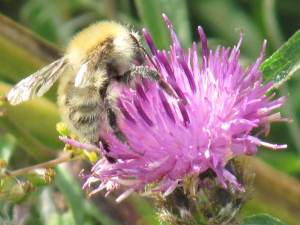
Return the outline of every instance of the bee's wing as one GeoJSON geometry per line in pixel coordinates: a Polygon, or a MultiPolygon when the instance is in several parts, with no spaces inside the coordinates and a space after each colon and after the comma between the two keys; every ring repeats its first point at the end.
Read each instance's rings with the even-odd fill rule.
{"type": "Polygon", "coordinates": [[[89,70],[88,65],[88,61],[80,66],[79,70],[76,75],[75,77],[75,81],[74,86],[77,87],[83,88],[87,86],[91,83],[91,78],[92,78],[90,73],[89,70]]]}
{"type": "Polygon", "coordinates": [[[22,80],[18,83],[11,89],[7,95],[7,99],[11,105],[15,105],[28,100],[36,96],[40,97],[47,91],[50,89],[50,88],[59,77],[61,75],[67,64],[66,60],[65,58],[61,58],[57,60],[39,70],[26,78],[22,80]]]}
{"type": "Polygon", "coordinates": [[[89,60],[81,65],[76,75],[75,74],[75,79],[74,86],[80,88],[84,88],[86,87],[95,85],[95,82],[97,82],[97,80],[101,79],[101,76],[104,79],[106,72],[106,70],[102,69],[101,70],[101,66],[98,66],[97,70],[93,70],[92,71],[89,60]],[[96,79],[95,74],[97,74],[97,78],[96,79]]]}

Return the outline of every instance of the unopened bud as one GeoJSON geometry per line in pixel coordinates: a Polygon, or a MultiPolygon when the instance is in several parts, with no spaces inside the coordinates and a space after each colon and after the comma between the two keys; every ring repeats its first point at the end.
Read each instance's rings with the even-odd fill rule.
{"type": "Polygon", "coordinates": [[[34,170],[25,176],[25,178],[29,180],[32,184],[36,186],[40,186],[49,184],[54,180],[55,172],[53,168],[42,168],[34,170]]]}
{"type": "Polygon", "coordinates": [[[35,190],[35,188],[33,184],[29,181],[22,181],[13,179],[9,177],[6,178],[1,180],[0,199],[2,201],[6,201],[16,203],[23,201],[29,194],[35,190]]]}

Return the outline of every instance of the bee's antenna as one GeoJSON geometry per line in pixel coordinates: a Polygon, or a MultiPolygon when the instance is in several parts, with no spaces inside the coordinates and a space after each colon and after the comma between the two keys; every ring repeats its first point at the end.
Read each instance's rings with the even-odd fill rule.
{"type": "Polygon", "coordinates": [[[139,49],[140,48],[143,52],[148,58],[153,65],[155,68],[156,66],[156,65],[152,59],[152,58],[145,48],[140,44],[139,40],[137,40],[137,39],[131,32],[130,35],[133,40],[139,49]]]}
{"type": "MultiPolygon", "coordinates": [[[[133,40],[138,48],[140,48],[148,58],[149,60],[156,69],[158,70],[157,66],[150,55],[147,51],[140,43],[135,36],[131,33],[130,34],[130,35],[133,40]]],[[[159,84],[170,96],[177,97],[168,83],[159,75],[158,75],[159,77],[158,82],[159,84]]]]}

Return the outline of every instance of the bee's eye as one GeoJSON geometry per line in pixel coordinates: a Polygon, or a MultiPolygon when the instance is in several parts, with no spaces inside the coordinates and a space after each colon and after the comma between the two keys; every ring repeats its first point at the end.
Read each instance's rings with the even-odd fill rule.
{"type": "Polygon", "coordinates": [[[107,63],[106,66],[107,73],[109,77],[115,77],[119,75],[119,72],[117,68],[117,64],[115,60],[111,60],[113,61],[107,63]]]}

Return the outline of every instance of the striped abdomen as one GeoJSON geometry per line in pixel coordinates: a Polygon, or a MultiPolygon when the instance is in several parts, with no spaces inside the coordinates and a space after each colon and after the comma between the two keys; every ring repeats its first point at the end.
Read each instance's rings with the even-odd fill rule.
{"type": "Polygon", "coordinates": [[[104,118],[103,117],[105,110],[99,92],[99,88],[94,86],[90,86],[82,88],[78,88],[74,86],[74,82],[72,78],[71,80],[66,81],[62,80],[60,84],[59,91],[59,104],[62,117],[64,121],[72,132],[78,136],[80,140],[89,143],[95,143],[99,141],[99,133],[101,122],[104,118]]]}

